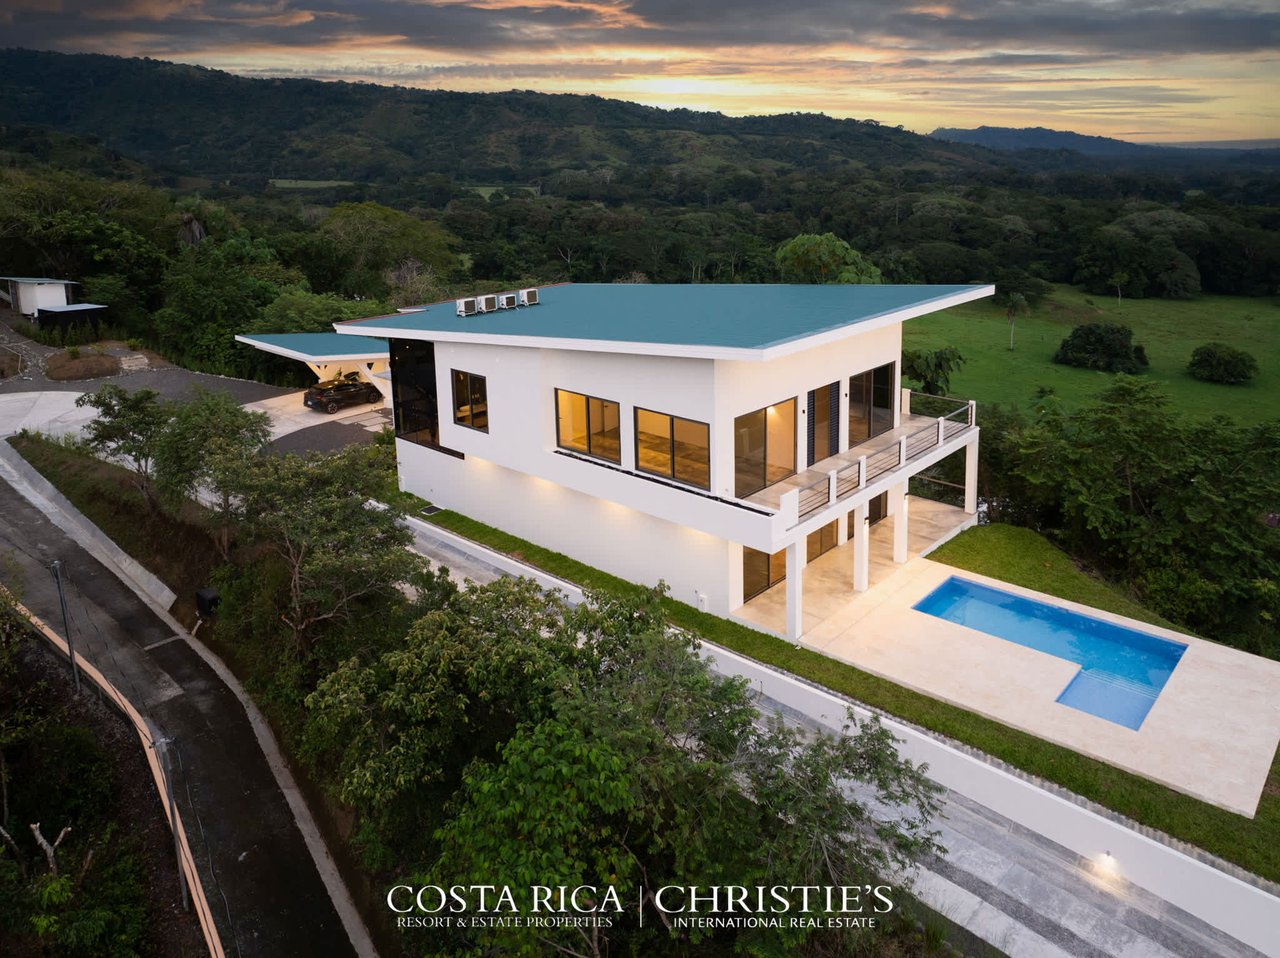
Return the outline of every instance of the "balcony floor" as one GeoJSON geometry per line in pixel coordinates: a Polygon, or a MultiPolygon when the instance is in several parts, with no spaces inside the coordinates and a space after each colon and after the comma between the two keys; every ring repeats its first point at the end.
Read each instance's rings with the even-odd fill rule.
{"type": "MultiPolygon", "coordinates": [[[[791,490],[806,488],[826,478],[832,470],[839,470],[857,463],[860,456],[869,455],[895,443],[898,439],[916,432],[930,424],[936,424],[936,417],[908,415],[903,425],[856,445],[836,455],[820,460],[804,471],[780,481],[746,497],[742,501],[774,510],[779,508],[782,495],[791,490]]],[[[954,431],[949,429],[945,439],[949,442],[973,429],[966,424],[956,423],[954,431]]]]}
{"type": "MultiPolygon", "coordinates": [[[[840,621],[856,613],[855,604],[863,604],[876,594],[876,587],[884,583],[906,566],[892,562],[893,517],[889,517],[871,527],[869,534],[869,589],[865,594],[853,591],[853,544],[848,542],[829,551],[806,566],[803,572],[803,636],[807,638],[830,620],[840,621]]],[[[977,518],[954,506],[928,499],[908,496],[908,560],[917,557],[976,522],[977,518]]],[[[781,636],[786,635],[786,585],[785,580],[752,599],[733,613],[734,617],[781,636]]]]}

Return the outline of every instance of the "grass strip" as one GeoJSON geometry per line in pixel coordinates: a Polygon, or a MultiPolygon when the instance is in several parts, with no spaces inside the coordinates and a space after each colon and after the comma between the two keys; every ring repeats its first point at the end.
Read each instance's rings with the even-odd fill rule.
{"type": "MultiPolygon", "coordinates": [[[[669,598],[663,600],[670,620],[708,640],[831,689],[904,720],[980,750],[1026,772],[1056,784],[1134,820],[1196,846],[1267,879],[1280,882],[1280,761],[1275,760],[1256,817],[1250,820],[1050,742],[916,692],[846,664],[669,598]]],[[[1033,531],[1004,526],[989,526],[967,531],[930,557],[944,562],[1050,594],[1159,625],[1169,624],[1110,587],[1080,572],[1066,556],[1033,531]]],[[[620,594],[634,593],[641,587],[569,557],[446,509],[428,517],[427,521],[589,589],[620,594]]]]}

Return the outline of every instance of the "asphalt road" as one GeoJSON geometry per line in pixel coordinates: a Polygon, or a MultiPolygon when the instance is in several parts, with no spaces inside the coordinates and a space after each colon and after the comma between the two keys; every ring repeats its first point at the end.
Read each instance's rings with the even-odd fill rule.
{"type": "Polygon", "coordinates": [[[63,559],[69,581],[67,595],[72,637],[79,653],[90,658],[171,742],[176,799],[227,956],[342,956],[355,954],[286,801],[275,780],[238,699],[209,666],[111,572],[81,548],[6,483],[0,481],[0,553],[15,560],[17,573],[0,564],[0,581],[18,587],[24,605],[62,632],[58,598],[48,564],[55,558],[63,559]]]}

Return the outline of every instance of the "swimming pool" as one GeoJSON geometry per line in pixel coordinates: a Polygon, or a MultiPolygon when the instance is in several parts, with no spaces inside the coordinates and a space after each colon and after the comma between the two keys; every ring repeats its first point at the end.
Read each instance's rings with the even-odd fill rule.
{"type": "Polygon", "coordinates": [[[1055,701],[1135,730],[1139,728],[1188,646],[953,576],[913,606],[916,610],[1079,664],[1081,668],[1055,701]]]}

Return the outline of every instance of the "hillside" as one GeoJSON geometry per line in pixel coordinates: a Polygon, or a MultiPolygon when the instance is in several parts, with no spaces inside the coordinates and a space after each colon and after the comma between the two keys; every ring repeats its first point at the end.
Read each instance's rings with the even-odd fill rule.
{"type": "Polygon", "coordinates": [[[981,126],[973,129],[939,128],[928,134],[931,138],[951,143],[983,147],[1021,158],[1025,162],[1045,164],[1050,154],[1060,156],[1065,152],[1113,168],[1118,164],[1157,166],[1163,169],[1214,166],[1224,169],[1275,169],[1280,166],[1280,151],[1271,140],[1191,144],[1139,144],[1117,139],[1038,127],[1021,129],[981,126]]]}
{"type": "Polygon", "coordinates": [[[12,49],[0,51],[0,124],[42,124],[67,133],[100,135],[106,146],[163,172],[227,178],[382,181],[442,173],[468,182],[522,183],[562,170],[656,166],[708,172],[722,166],[763,172],[802,167],[808,171],[837,170],[864,165],[998,168],[1005,161],[982,149],[945,143],[870,121],[837,120],[816,113],[737,118],[682,110],[663,110],[593,96],[540,94],[523,90],[489,95],[295,79],[250,79],[204,68],[150,60],[12,49]]]}
{"type": "Polygon", "coordinates": [[[1041,127],[1017,129],[984,125],[974,129],[939,128],[930,133],[929,137],[949,142],[976,145],[1003,151],[1030,150],[1071,150],[1085,155],[1110,157],[1119,156],[1150,155],[1164,151],[1164,148],[1137,144],[1109,137],[1085,135],[1069,131],[1059,131],[1041,127]]]}

